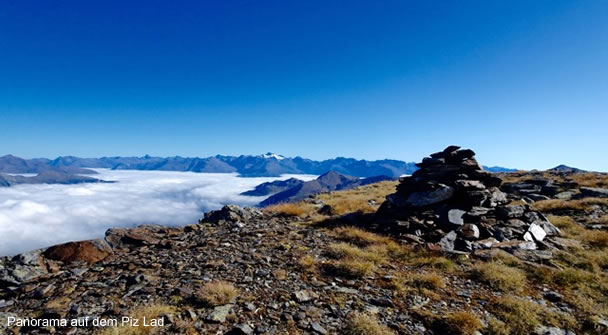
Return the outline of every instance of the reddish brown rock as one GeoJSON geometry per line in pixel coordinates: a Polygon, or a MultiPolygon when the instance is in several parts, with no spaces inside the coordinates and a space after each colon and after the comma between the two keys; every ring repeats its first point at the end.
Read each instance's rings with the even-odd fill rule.
{"type": "Polygon", "coordinates": [[[69,263],[79,261],[85,261],[89,263],[94,263],[103,260],[112,253],[112,250],[108,244],[103,240],[91,240],[74,242],[70,242],[54,246],[49,248],[44,252],[44,256],[49,259],[54,260],[61,261],[65,263],[69,263]]]}

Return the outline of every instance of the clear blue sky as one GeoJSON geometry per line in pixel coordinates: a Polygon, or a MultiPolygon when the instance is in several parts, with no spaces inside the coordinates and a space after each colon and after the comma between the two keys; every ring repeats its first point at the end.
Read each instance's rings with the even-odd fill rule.
{"type": "Polygon", "coordinates": [[[548,168],[560,163],[608,172],[608,1],[572,1],[550,0],[526,1],[192,1],[0,1],[0,153],[29,157],[128,155],[162,155],[205,156],[219,154],[255,154],[271,151],[290,156],[298,155],[319,160],[339,156],[371,159],[392,158],[411,161],[455,143],[476,150],[481,163],[522,168],[548,168]]]}

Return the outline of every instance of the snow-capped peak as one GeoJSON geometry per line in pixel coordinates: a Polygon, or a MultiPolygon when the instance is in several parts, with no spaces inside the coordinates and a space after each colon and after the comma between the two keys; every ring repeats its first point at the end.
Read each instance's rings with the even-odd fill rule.
{"type": "Polygon", "coordinates": [[[262,156],[262,157],[267,159],[272,158],[279,160],[281,160],[285,158],[286,157],[273,153],[269,152],[263,155],[262,156]]]}

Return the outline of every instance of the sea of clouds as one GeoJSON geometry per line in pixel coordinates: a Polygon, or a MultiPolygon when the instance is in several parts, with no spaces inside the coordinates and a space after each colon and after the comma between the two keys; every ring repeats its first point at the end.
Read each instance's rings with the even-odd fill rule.
{"type": "Polygon", "coordinates": [[[235,174],[147,171],[119,171],[98,169],[99,175],[95,178],[117,182],[69,185],[22,185],[0,188],[0,256],[11,255],[64,242],[103,237],[106,230],[111,227],[131,227],[142,224],[158,224],[174,226],[196,223],[206,211],[220,208],[225,204],[235,204],[243,206],[252,206],[260,202],[264,197],[241,196],[240,193],[253,188],[260,183],[293,177],[304,180],[310,180],[316,177],[308,175],[285,175],[278,178],[243,178],[235,174]]]}

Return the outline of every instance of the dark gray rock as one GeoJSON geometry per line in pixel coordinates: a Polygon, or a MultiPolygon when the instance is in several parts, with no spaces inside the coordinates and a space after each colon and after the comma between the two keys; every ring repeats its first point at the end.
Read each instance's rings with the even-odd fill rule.
{"type": "Polygon", "coordinates": [[[582,197],[591,197],[608,198],[608,189],[606,188],[597,188],[585,187],[581,187],[580,189],[582,197]]]}
{"type": "Polygon", "coordinates": [[[439,184],[435,189],[427,191],[417,192],[413,193],[409,195],[406,201],[408,205],[415,207],[421,207],[435,204],[450,199],[454,194],[454,188],[443,184],[439,184]]]}

